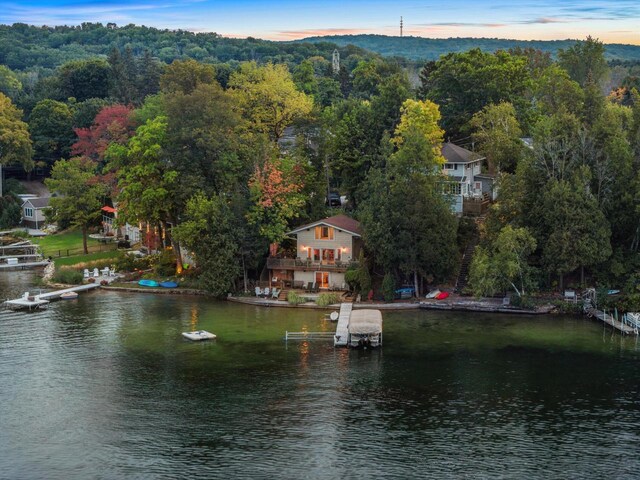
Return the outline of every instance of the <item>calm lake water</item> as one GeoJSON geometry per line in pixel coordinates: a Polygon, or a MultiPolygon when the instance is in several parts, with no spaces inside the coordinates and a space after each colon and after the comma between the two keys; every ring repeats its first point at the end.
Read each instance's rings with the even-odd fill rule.
{"type": "MultiPolygon", "coordinates": [[[[318,311],[253,307],[216,302],[202,298],[96,292],[82,295],[78,301],[58,302],[38,314],[0,312],[0,479],[167,478],[559,478],[637,478],[640,474],[640,348],[635,338],[623,338],[586,319],[566,317],[529,317],[436,312],[385,313],[385,346],[379,351],[336,350],[326,341],[284,344],[284,330],[334,330],[318,311]],[[181,331],[204,328],[219,335],[215,342],[193,343],[181,339],[181,331]]],[[[0,275],[0,298],[18,297],[32,285],[33,277],[26,272],[0,275]]]]}

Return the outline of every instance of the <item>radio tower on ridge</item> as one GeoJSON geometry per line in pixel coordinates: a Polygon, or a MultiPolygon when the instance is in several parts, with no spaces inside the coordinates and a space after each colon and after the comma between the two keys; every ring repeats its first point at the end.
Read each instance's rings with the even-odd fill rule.
{"type": "Polygon", "coordinates": [[[404,36],[403,35],[403,18],[401,15],[400,24],[400,37],[404,36]]]}

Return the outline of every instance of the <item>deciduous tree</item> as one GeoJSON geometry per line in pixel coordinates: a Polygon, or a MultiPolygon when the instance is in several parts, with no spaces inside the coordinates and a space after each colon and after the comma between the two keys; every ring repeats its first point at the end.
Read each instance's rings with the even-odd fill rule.
{"type": "Polygon", "coordinates": [[[268,64],[264,66],[259,66],[254,62],[249,62],[241,65],[240,69],[232,75],[229,81],[229,85],[237,102],[242,115],[250,122],[250,129],[268,135],[270,139],[276,142],[281,138],[286,128],[295,122],[309,115],[313,107],[313,99],[302,92],[298,91],[286,66],[281,64],[268,64]]]}
{"type": "Polygon", "coordinates": [[[478,143],[478,151],[486,157],[490,173],[494,174],[499,171],[505,171],[513,172],[523,153],[523,144],[520,139],[522,132],[513,106],[509,103],[489,104],[473,116],[470,123],[473,132],[472,137],[474,141],[478,143]]]}
{"type": "Polygon", "coordinates": [[[76,157],[69,160],[60,160],[54,164],[51,173],[51,177],[45,180],[47,188],[58,195],[51,198],[50,202],[53,220],[61,221],[78,227],[82,229],[84,254],[88,254],[87,241],[88,229],[100,219],[103,196],[107,193],[105,185],[95,181],[95,164],[85,159],[76,157]]]}

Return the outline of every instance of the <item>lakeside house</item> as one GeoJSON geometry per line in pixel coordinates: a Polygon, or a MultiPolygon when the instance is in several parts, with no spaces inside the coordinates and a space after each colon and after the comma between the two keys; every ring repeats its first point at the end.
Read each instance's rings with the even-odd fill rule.
{"type": "Polygon", "coordinates": [[[116,221],[118,216],[118,210],[114,203],[114,207],[106,205],[101,208],[103,233],[105,235],[112,235],[117,238],[121,238],[128,241],[132,244],[140,242],[141,237],[140,232],[140,228],[136,226],[133,226],[128,223],[118,226],[116,221]]]}
{"type": "Polygon", "coordinates": [[[283,286],[301,287],[315,284],[317,289],[346,289],[345,273],[349,266],[354,264],[362,247],[362,230],[359,222],[345,215],[340,214],[301,226],[287,233],[287,235],[296,238],[296,258],[287,258],[274,255],[267,258],[267,265],[272,283],[283,286]]]}
{"type": "Polygon", "coordinates": [[[445,193],[450,196],[452,211],[458,215],[479,215],[485,212],[491,200],[495,200],[494,186],[494,176],[487,174],[481,174],[481,167],[485,157],[447,141],[442,148],[442,155],[446,162],[442,168],[443,173],[448,176],[449,181],[445,186],[445,193]]]}
{"type": "Polygon", "coordinates": [[[34,197],[32,198],[25,198],[21,206],[22,214],[22,225],[28,228],[35,229],[37,230],[45,226],[46,222],[45,211],[50,205],[50,197],[34,197]]]}

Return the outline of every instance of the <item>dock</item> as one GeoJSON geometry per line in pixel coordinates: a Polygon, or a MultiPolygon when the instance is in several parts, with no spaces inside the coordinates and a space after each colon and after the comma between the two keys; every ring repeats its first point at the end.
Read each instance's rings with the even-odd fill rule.
{"type": "Polygon", "coordinates": [[[380,310],[368,309],[353,310],[353,303],[348,302],[346,303],[341,303],[336,328],[335,334],[330,332],[310,332],[306,331],[298,332],[285,331],[285,341],[304,341],[318,339],[333,339],[334,347],[376,347],[382,345],[382,316],[380,310]]]}
{"type": "Polygon", "coordinates": [[[43,259],[42,255],[39,250],[39,246],[27,240],[15,242],[7,245],[0,245],[0,271],[22,270],[42,267],[46,266],[49,262],[43,259]]]}
{"type": "Polygon", "coordinates": [[[334,346],[348,346],[349,334],[348,328],[351,315],[353,308],[353,303],[341,303],[340,309],[339,316],[334,337],[334,346]]]}
{"type": "Polygon", "coordinates": [[[638,329],[633,327],[614,318],[614,316],[608,314],[600,310],[591,307],[585,309],[586,314],[590,317],[595,318],[610,326],[624,334],[631,335],[638,335],[638,329]]]}
{"type": "Polygon", "coordinates": [[[15,310],[27,310],[31,311],[46,307],[51,301],[60,299],[60,296],[66,293],[75,292],[80,292],[92,290],[100,287],[100,285],[96,283],[90,283],[82,285],[35,295],[29,295],[28,291],[21,298],[5,301],[4,304],[7,308],[15,310]]]}

